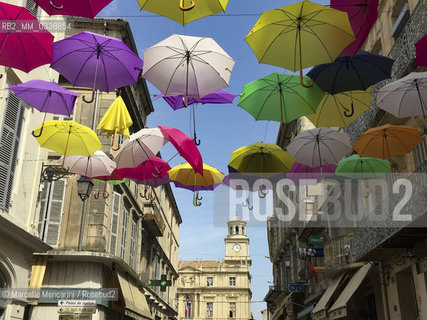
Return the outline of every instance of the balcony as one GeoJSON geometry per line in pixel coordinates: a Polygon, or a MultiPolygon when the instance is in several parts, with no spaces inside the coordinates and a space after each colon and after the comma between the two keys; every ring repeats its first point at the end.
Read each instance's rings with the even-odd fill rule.
{"type": "Polygon", "coordinates": [[[143,223],[143,227],[148,229],[148,231],[156,237],[162,237],[165,229],[165,224],[161,216],[158,208],[156,204],[154,203],[144,203],[143,206],[144,206],[143,223]]]}
{"type": "Polygon", "coordinates": [[[265,297],[264,296],[264,301],[268,303],[271,303],[275,301],[282,291],[277,288],[274,286],[269,286],[269,290],[265,297]]]}
{"type": "Polygon", "coordinates": [[[328,276],[333,277],[337,273],[347,269],[351,269],[357,267],[356,260],[354,253],[354,238],[353,234],[349,234],[341,236],[332,239],[325,243],[324,250],[324,261],[328,276]]]}

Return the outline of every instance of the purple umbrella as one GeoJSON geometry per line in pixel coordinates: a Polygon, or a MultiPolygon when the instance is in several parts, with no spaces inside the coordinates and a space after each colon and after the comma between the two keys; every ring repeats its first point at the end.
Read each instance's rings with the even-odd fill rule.
{"type": "Polygon", "coordinates": [[[336,164],[331,164],[315,167],[310,167],[300,163],[295,162],[292,166],[290,170],[285,176],[297,183],[300,179],[311,180],[315,180],[320,179],[331,176],[335,174],[336,164]]]}
{"type": "Polygon", "coordinates": [[[173,182],[175,186],[176,187],[186,189],[194,192],[201,191],[209,191],[213,190],[220,185],[222,184],[220,183],[219,183],[207,186],[191,185],[185,185],[181,183],[174,181],[173,182]]]}
{"type": "Polygon", "coordinates": [[[87,103],[93,102],[95,89],[108,92],[117,88],[134,84],[136,83],[143,64],[142,60],[119,39],[100,35],[89,32],[83,32],[52,44],[52,58],[51,67],[60,73],[74,86],[93,88],[92,99],[87,101],[83,96],[83,100],[87,103]]]}
{"type": "MultiPolygon", "coordinates": [[[[187,106],[198,103],[205,104],[227,104],[232,103],[236,95],[233,94],[223,89],[220,89],[203,97],[199,99],[189,97],[188,100],[187,106]]],[[[184,103],[185,96],[166,96],[163,94],[159,94],[154,97],[161,97],[171,106],[173,110],[177,110],[186,107],[184,103]]]]}
{"type": "Polygon", "coordinates": [[[418,41],[415,45],[416,49],[416,64],[419,66],[427,67],[427,35],[426,35],[418,41]]]}
{"type": "Polygon", "coordinates": [[[40,6],[47,14],[52,15],[61,15],[78,16],[93,19],[103,8],[109,4],[113,0],[34,0],[36,6],[40,6]]]}
{"type": "Polygon", "coordinates": [[[133,181],[138,184],[147,185],[147,186],[156,187],[163,185],[170,182],[168,173],[167,175],[163,176],[164,177],[145,179],[147,180],[130,179],[133,181]]]}

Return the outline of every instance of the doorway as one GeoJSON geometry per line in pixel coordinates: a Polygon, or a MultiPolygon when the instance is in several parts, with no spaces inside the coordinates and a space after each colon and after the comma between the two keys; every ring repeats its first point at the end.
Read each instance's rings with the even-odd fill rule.
{"type": "Polygon", "coordinates": [[[396,280],[398,296],[400,308],[401,320],[410,320],[417,319],[419,315],[418,310],[415,287],[411,267],[407,267],[401,271],[396,274],[396,280]]]}

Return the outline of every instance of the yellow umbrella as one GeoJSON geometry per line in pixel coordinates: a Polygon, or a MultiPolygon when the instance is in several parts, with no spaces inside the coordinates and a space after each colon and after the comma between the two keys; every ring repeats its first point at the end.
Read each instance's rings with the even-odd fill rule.
{"type": "Polygon", "coordinates": [[[361,114],[369,109],[371,105],[371,87],[365,91],[359,90],[358,91],[344,92],[332,95],[330,94],[326,94],[320,103],[315,113],[307,115],[305,116],[317,127],[347,127],[352,122],[361,114]]]}
{"type": "Polygon", "coordinates": [[[183,25],[201,18],[217,13],[225,12],[229,0],[137,0],[142,10],[152,12],[169,18],[183,25]]]}
{"type": "Polygon", "coordinates": [[[169,179],[174,182],[176,186],[190,190],[194,192],[193,201],[194,206],[199,206],[202,204],[197,201],[203,199],[198,197],[198,190],[213,190],[216,186],[221,184],[224,175],[217,169],[209,165],[203,164],[203,175],[197,172],[188,163],[184,163],[174,167],[168,171],[169,179]]]}
{"type": "Polygon", "coordinates": [[[57,152],[64,155],[61,170],[64,170],[63,165],[64,167],[65,156],[70,155],[92,155],[96,150],[102,149],[102,145],[99,140],[95,132],[89,128],[74,121],[65,121],[53,120],[44,123],[34,130],[34,135],[41,135],[36,138],[40,146],[57,152]],[[41,130],[43,130],[43,134],[39,134],[41,130]]]}
{"type": "Polygon", "coordinates": [[[120,149],[120,143],[118,144],[118,148],[114,148],[114,142],[116,134],[120,134],[129,137],[129,128],[133,123],[131,117],[123,100],[119,95],[113,103],[106,112],[102,118],[97,128],[99,130],[101,130],[101,133],[105,133],[109,136],[113,135],[112,141],[111,145],[112,149],[116,151],[120,149]]]}
{"type": "Polygon", "coordinates": [[[303,86],[308,86],[303,83],[302,70],[308,67],[324,63],[333,62],[343,49],[355,39],[355,37],[346,12],[341,11],[304,0],[304,1],[277,9],[267,11],[263,13],[245,39],[252,49],[260,62],[279,66],[294,71],[300,70],[300,81],[303,86]]]}

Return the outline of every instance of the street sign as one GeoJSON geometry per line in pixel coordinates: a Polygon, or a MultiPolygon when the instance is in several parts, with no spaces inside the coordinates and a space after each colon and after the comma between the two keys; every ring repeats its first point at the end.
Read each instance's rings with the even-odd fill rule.
{"type": "Polygon", "coordinates": [[[97,305],[96,300],[59,300],[58,302],[58,306],[79,307],[95,306],[97,305]]]}
{"type": "Polygon", "coordinates": [[[328,236],[322,235],[314,235],[309,237],[309,242],[314,245],[321,245],[325,243],[325,242],[329,240],[328,236]]]}
{"type": "Polygon", "coordinates": [[[324,273],[326,272],[326,268],[324,267],[314,267],[314,270],[318,273],[324,273]]]}
{"type": "Polygon", "coordinates": [[[171,286],[172,285],[172,281],[171,280],[167,280],[167,275],[161,275],[161,279],[159,280],[150,280],[150,286],[158,286],[162,287],[160,289],[161,292],[165,292],[167,286],[171,286]]]}
{"type": "Polygon", "coordinates": [[[300,283],[289,283],[288,286],[288,290],[291,292],[303,292],[305,291],[304,286],[304,284],[300,283]]]}
{"type": "Polygon", "coordinates": [[[59,320],[92,320],[92,314],[75,314],[73,315],[59,315],[59,320]]]}
{"type": "Polygon", "coordinates": [[[59,307],[58,309],[58,313],[61,314],[95,314],[96,312],[96,307],[94,306],[89,306],[87,307],[59,307]]]}
{"type": "Polygon", "coordinates": [[[324,257],[324,249],[322,248],[299,248],[298,250],[298,254],[300,258],[313,257],[324,257]]]}

